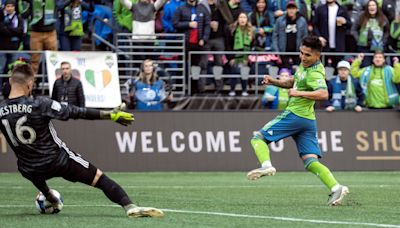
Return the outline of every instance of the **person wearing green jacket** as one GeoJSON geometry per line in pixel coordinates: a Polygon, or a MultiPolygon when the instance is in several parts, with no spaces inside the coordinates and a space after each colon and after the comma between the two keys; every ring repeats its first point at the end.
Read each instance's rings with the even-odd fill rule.
{"type": "MultiPolygon", "coordinates": [[[[132,12],[121,4],[120,1],[121,0],[114,0],[113,7],[113,13],[116,23],[121,29],[122,32],[126,32],[129,31],[129,33],[132,32],[132,12]]],[[[131,0],[132,3],[135,4],[139,1],[137,0],[131,0]]]]}
{"type": "Polygon", "coordinates": [[[396,57],[393,58],[393,67],[385,64],[385,60],[384,53],[380,51],[376,51],[373,57],[373,64],[369,66],[359,69],[364,56],[361,52],[353,62],[351,66],[351,73],[355,78],[359,79],[360,84],[364,92],[365,98],[366,107],[373,109],[390,109],[399,104],[399,94],[396,87],[395,83],[400,83],[400,66],[399,59],[396,57]]]}

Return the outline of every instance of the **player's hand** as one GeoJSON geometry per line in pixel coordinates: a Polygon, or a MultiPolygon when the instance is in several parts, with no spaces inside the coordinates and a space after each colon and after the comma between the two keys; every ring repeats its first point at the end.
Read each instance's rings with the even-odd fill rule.
{"type": "Polygon", "coordinates": [[[122,103],[121,105],[115,108],[114,109],[110,114],[110,117],[112,121],[116,122],[125,126],[132,124],[132,123],[134,120],[134,115],[131,113],[124,112],[124,111],[126,107],[125,103],[122,103]]]}
{"type": "Polygon", "coordinates": [[[336,109],[332,106],[328,106],[326,109],[327,112],[331,112],[335,110],[336,109]]]}
{"type": "Polygon", "coordinates": [[[263,85],[267,85],[272,84],[272,80],[273,80],[272,76],[268,75],[264,75],[263,81],[261,82],[263,85]]]}
{"type": "Polygon", "coordinates": [[[362,112],[362,107],[358,105],[354,107],[354,110],[357,112],[362,112]]]}
{"type": "Polygon", "coordinates": [[[300,91],[299,91],[295,89],[291,88],[292,89],[289,89],[288,93],[289,97],[300,97],[301,96],[300,91]]]}

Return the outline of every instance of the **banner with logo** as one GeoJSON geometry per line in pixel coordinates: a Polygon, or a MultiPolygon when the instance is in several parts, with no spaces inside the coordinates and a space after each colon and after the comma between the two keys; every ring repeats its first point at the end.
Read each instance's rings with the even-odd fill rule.
{"type": "Polygon", "coordinates": [[[46,58],[50,96],[52,93],[53,87],[55,80],[61,76],[61,62],[69,62],[71,65],[73,77],[80,79],[82,83],[85,97],[85,103],[86,107],[101,108],[113,108],[117,106],[121,103],[121,96],[119,84],[119,76],[118,71],[117,56],[115,53],[107,52],[62,52],[46,51],[46,58]]]}
{"type": "MultiPolygon", "coordinates": [[[[89,121],[85,120],[53,121],[59,136],[71,150],[78,153],[101,169],[107,171],[242,171],[244,172],[260,166],[250,144],[253,134],[279,113],[271,111],[233,112],[217,112],[141,112],[135,113],[135,123],[127,127],[122,126],[108,120],[89,121]]],[[[400,113],[395,111],[375,111],[358,113],[342,111],[333,113],[317,112],[318,131],[317,136],[322,155],[321,161],[333,170],[399,170],[400,164],[400,113]]],[[[303,163],[299,157],[296,146],[291,137],[270,145],[272,164],[280,171],[304,171],[303,163]]],[[[5,137],[0,134],[0,171],[16,171],[16,160],[14,154],[6,144],[5,137]]]]}

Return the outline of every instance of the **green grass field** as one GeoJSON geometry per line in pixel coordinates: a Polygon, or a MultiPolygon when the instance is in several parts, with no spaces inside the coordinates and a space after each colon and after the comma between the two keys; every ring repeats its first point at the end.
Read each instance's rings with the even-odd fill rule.
{"type": "Polygon", "coordinates": [[[127,192],[139,205],[157,207],[165,210],[165,217],[156,219],[148,218],[131,219],[126,217],[123,210],[109,201],[100,190],[80,184],[74,184],[61,179],[52,179],[48,184],[57,190],[63,195],[65,206],[59,215],[40,215],[33,204],[37,191],[29,182],[16,173],[0,173],[0,227],[41,227],[146,227],[336,227],[400,227],[400,172],[334,172],[337,179],[350,187],[350,194],[344,201],[343,206],[333,207],[326,206],[328,191],[315,176],[306,172],[278,172],[275,176],[256,181],[248,181],[245,177],[245,173],[233,172],[210,172],[188,173],[183,172],[143,173],[107,173],[124,187],[127,192]]]}

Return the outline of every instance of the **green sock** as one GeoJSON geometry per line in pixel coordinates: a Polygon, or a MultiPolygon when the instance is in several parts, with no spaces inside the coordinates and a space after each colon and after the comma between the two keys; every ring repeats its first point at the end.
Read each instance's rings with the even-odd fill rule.
{"type": "Polygon", "coordinates": [[[253,148],[260,163],[262,164],[266,161],[270,161],[270,152],[267,144],[261,139],[257,138],[253,138],[252,140],[251,138],[251,144],[253,148]]]}
{"type": "Polygon", "coordinates": [[[326,166],[317,161],[312,161],[306,168],[307,170],[315,174],[329,189],[330,191],[335,185],[339,184],[338,183],[331,172],[330,171],[326,166]]]}

